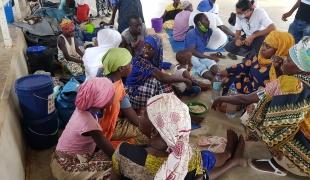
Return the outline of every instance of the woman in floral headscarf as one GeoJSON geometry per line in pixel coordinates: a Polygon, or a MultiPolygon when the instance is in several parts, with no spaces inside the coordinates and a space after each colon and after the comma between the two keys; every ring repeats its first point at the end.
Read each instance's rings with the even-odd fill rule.
{"type": "Polygon", "coordinates": [[[146,36],[144,43],[143,54],[139,56],[134,57],[132,61],[132,73],[128,76],[125,84],[128,89],[128,94],[133,108],[137,110],[146,107],[146,103],[148,99],[156,95],[163,93],[171,92],[172,90],[169,84],[176,82],[183,82],[191,86],[191,81],[185,78],[181,78],[174,76],[169,75],[163,72],[162,71],[161,64],[163,60],[163,50],[161,38],[156,35],[146,36]]]}
{"type": "Polygon", "coordinates": [[[286,32],[276,31],[272,31],[265,39],[260,49],[259,54],[251,59],[247,59],[242,63],[233,65],[220,73],[224,76],[223,80],[224,84],[223,92],[224,96],[228,91],[230,84],[234,83],[239,93],[248,94],[257,91],[260,87],[264,87],[267,82],[271,79],[275,79],[277,76],[278,66],[273,64],[273,60],[285,58],[288,54],[289,48],[293,46],[295,42],[293,36],[286,32]]]}
{"type": "Polygon", "coordinates": [[[58,38],[57,42],[58,52],[58,61],[63,65],[66,70],[68,70],[71,75],[76,76],[83,75],[84,71],[82,67],[83,61],[82,62],[83,53],[80,48],[77,40],[74,36],[74,29],[75,27],[73,21],[72,21],[68,19],[63,19],[61,23],[60,22],[60,27],[62,31],[62,33],[58,38]]]}
{"type": "Polygon", "coordinates": [[[164,93],[150,98],[147,104],[147,111],[145,111],[143,121],[139,122],[141,131],[150,138],[149,143],[145,146],[123,143],[117,148],[112,158],[113,166],[113,178],[122,177],[125,179],[137,179],[174,180],[193,179],[200,178],[207,179],[207,175],[213,180],[231,168],[240,165],[244,165],[246,162],[242,157],[244,150],[244,141],[242,136],[238,139],[237,134],[230,130],[227,133],[227,145],[224,153],[216,154],[209,151],[201,151],[189,144],[189,136],[191,127],[191,123],[188,106],[171,93],[164,93]]]}
{"type": "Polygon", "coordinates": [[[270,81],[262,91],[253,93],[248,95],[224,96],[217,98],[212,105],[214,109],[219,106],[224,102],[239,105],[247,105],[258,102],[257,108],[251,113],[250,118],[246,121],[246,125],[253,134],[264,142],[274,157],[270,159],[254,159],[248,162],[253,169],[262,172],[269,173],[280,176],[285,176],[287,171],[300,176],[310,176],[310,99],[310,36],[303,38],[299,43],[290,48],[289,55],[284,61],[282,65],[283,75],[274,80],[270,81]]]}

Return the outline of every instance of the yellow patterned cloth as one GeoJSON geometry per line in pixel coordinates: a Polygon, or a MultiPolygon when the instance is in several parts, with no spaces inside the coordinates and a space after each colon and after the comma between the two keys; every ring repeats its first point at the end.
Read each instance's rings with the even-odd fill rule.
{"type": "Polygon", "coordinates": [[[310,76],[302,75],[288,76],[284,75],[266,85],[265,92],[256,109],[247,122],[247,125],[252,131],[257,133],[265,144],[267,145],[271,152],[279,153],[294,163],[294,165],[300,169],[300,171],[310,176],[310,140],[309,136],[310,130],[309,116],[310,112],[310,76]]]}
{"type": "MultiPolygon", "coordinates": [[[[275,31],[273,31],[269,33],[265,39],[264,42],[271,47],[276,49],[276,51],[275,55],[283,58],[287,56],[290,48],[295,44],[295,41],[292,35],[287,32],[275,31]]],[[[263,58],[259,52],[258,58],[259,64],[262,65],[267,65],[272,64],[272,60],[263,58]]],[[[272,80],[276,79],[276,72],[274,67],[273,65],[271,66],[269,74],[270,80],[272,80]]]]}
{"type": "MultiPolygon", "coordinates": [[[[127,143],[122,143],[115,151],[112,157],[113,171],[117,174],[132,179],[153,179],[158,171],[162,165],[167,159],[167,157],[157,157],[153,155],[147,153],[143,146],[137,145],[131,145],[127,143]]],[[[193,153],[189,162],[188,167],[188,172],[194,172],[194,176],[202,175],[203,173],[201,154],[199,148],[193,148],[193,153]]]]}

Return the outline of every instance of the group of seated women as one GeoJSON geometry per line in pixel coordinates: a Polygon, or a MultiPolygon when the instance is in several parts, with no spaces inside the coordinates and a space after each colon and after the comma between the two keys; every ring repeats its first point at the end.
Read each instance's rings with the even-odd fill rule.
{"type": "MultiPolygon", "coordinates": [[[[74,75],[84,74],[83,62],[94,61],[94,65],[86,68],[87,79],[79,88],[75,103],[76,108],[60,138],[55,151],[52,156],[51,167],[53,175],[58,179],[209,179],[215,179],[235,166],[246,166],[247,162],[243,156],[245,148],[245,141],[242,135],[238,136],[233,130],[227,130],[227,144],[223,153],[217,153],[200,150],[189,142],[189,138],[191,130],[191,119],[188,108],[173,92],[170,84],[184,82],[189,88],[193,82],[186,78],[167,74],[162,70],[163,52],[162,39],[156,35],[148,35],[144,40],[143,53],[134,56],[125,48],[118,47],[122,40],[118,31],[110,29],[99,30],[97,37],[97,46],[86,49],[84,55],[74,37],[74,26],[68,21],[64,21],[61,25],[64,34],[59,39],[58,46],[60,54],[59,61],[74,75]]],[[[254,169],[279,175],[285,175],[289,172],[302,176],[310,176],[310,118],[310,37],[305,37],[295,45],[294,38],[287,32],[273,31],[266,38],[257,56],[221,71],[224,83],[224,95],[229,87],[233,82],[240,94],[233,96],[221,96],[215,99],[212,106],[216,110],[224,103],[228,103],[243,106],[256,104],[255,109],[247,112],[251,115],[245,123],[249,131],[265,143],[273,156],[273,159],[248,161],[254,169]]]]}

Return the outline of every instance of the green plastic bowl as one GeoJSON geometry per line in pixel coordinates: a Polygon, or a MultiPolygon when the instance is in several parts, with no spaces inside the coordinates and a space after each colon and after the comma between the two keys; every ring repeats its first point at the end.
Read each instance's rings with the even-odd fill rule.
{"type": "Polygon", "coordinates": [[[198,102],[190,102],[188,103],[187,104],[187,105],[189,108],[190,113],[194,115],[205,115],[203,114],[207,113],[208,109],[208,107],[202,103],[198,102]],[[197,105],[204,107],[205,110],[204,111],[200,113],[192,112],[191,108],[189,107],[194,106],[197,105]]]}

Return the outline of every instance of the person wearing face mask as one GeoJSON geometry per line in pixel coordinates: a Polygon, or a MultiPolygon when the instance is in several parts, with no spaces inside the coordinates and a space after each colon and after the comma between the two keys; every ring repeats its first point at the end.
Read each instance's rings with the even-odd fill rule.
{"type": "Polygon", "coordinates": [[[252,1],[246,0],[239,0],[236,5],[236,13],[237,15],[235,27],[236,31],[235,39],[230,42],[225,46],[225,50],[229,52],[229,56],[233,59],[236,58],[232,56],[238,55],[243,57],[250,58],[254,56],[258,53],[264,39],[270,32],[276,29],[275,25],[273,23],[264,9],[258,8],[253,5],[252,1]],[[245,35],[241,36],[241,31],[243,31],[245,35]]]}
{"type": "Polygon", "coordinates": [[[216,62],[219,59],[204,54],[204,52],[208,43],[213,32],[213,29],[209,28],[210,23],[207,17],[204,13],[198,13],[194,18],[195,28],[192,29],[187,32],[185,39],[185,49],[189,50],[192,54],[193,55],[191,61],[193,65],[193,74],[208,79],[212,81],[214,77],[219,70],[218,66],[216,62]]]}

